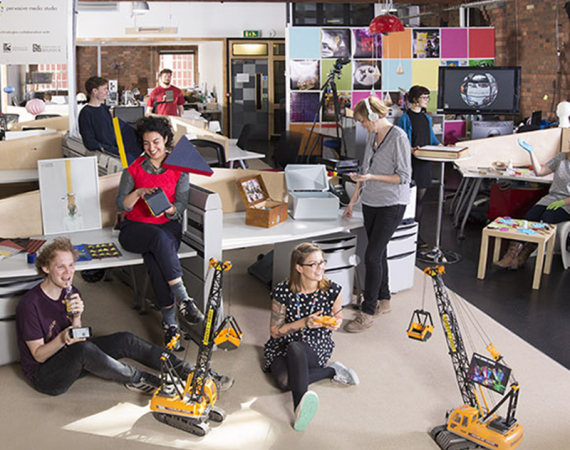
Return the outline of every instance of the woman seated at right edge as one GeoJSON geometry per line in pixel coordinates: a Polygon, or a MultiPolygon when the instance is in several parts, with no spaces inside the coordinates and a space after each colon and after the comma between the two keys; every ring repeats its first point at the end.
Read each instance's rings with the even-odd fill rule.
{"type": "MultiPolygon", "coordinates": [[[[536,175],[545,176],[554,172],[554,177],[548,194],[538,201],[524,216],[525,220],[555,224],[570,220],[570,152],[559,153],[544,165],[539,162],[531,146],[519,138],[519,145],[528,152],[536,175]]],[[[515,270],[524,266],[531,253],[536,249],[537,244],[528,242],[524,244],[517,241],[511,241],[505,255],[494,264],[500,267],[515,270]]]]}
{"type": "Polygon", "coordinates": [[[355,372],[338,362],[326,366],[334,347],[332,332],[338,330],[342,322],[341,286],[324,278],[325,261],[323,253],[317,245],[310,243],[303,243],[293,249],[290,262],[290,276],[275,287],[271,293],[272,305],[270,332],[271,337],[265,345],[263,370],[271,372],[279,388],[292,391],[295,414],[294,429],[298,431],[304,431],[317,412],[318,398],[316,393],[308,389],[309,384],[325,379],[330,379],[346,385],[358,385],[359,379],[355,372]],[[325,325],[319,322],[319,316],[333,316],[336,320],[335,325],[325,325]]]}

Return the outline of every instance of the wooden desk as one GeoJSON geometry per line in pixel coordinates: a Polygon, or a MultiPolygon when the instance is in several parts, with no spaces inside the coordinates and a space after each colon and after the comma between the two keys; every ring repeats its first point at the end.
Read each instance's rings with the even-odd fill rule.
{"type": "MultiPolygon", "coordinates": [[[[553,251],[555,242],[556,230],[556,225],[549,225],[551,229],[542,233],[538,233],[534,235],[529,235],[521,233],[509,227],[503,227],[498,221],[503,218],[497,218],[496,220],[483,229],[477,278],[481,280],[485,278],[486,267],[488,251],[488,243],[489,237],[495,237],[495,242],[492,261],[494,262],[499,261],[502,238],[538,244],[536,261],[532,287],[534,289],[539,289],[540,285],[540,279],[544,261],[544,272],[549,275],[551,268],[553,251]],[[546,262],[545,259],[545,247],[546,249],[546,262]]],[[[528,222],[530,228],[533,222],[528,222]]]]}

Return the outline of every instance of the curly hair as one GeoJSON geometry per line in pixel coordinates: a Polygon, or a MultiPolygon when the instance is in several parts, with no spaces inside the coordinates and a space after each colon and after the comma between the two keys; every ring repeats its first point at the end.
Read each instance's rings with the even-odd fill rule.
{"type": "Polygon", "coordinates": [[[73,247],[72,242],[67,238],[57,238],[52,242],[44,246],[35,261],[35,267],[39,274],[45,276],[49,275],[43,270],[43,267],[49,267],[51,263],[55,258],[57,252],[71,252],[75,260],[78,256],[77,251],[73,247]]]}
{"type": "Polygon", "coordinates": [[[171,150],[173,143],[174,136],[169,122],[166,118],[158,116],[147,116],[138,120],[136,124],[136,131],[137,141],[140,147],[143,148],[143,139],[145,134],[151,132],[158,132],[166,141],[166,148],[171,150]]]}
{"type": "MultiPolygon", "coordinates": [[[[306,243],[301,243],[294,248],[291,253],[290,266],[289,287],[292,292],[297,293],[301,291],[301,275],[297,270],[296,266],[299,264],[303,264],[312,253],[319,252],[323,256],[321,248],[317,245],[313,243],[308,242],[306,243]]],[[[330,281],[323,276],[322,280],[319,282],[318,286],[321,291],[327,291],[331,285],[330,281]]]]}

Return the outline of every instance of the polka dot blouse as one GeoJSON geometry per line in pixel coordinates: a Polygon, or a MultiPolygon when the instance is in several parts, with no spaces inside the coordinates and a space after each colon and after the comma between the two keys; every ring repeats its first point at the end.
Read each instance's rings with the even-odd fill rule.
{"type": "MultiPolygon", "coordinates": [[[[286,312],[285,323],[291,323],[322,310],[322,315],[331,315],[333,305],[341,291],[341,287],[332,281],[331,286],[327,291],[316,290],[316,292],[307,294],[295,294],[289,288],[287,279],[276,286],[270,294],[272,299],[286,306],[286,312]]],[[[276,356],[285,356],[288,344],[294,341],[302,341],[307,343],[317,355],[320,367],[325,367],[332,354],[335,345],[331,337],[332,332],[324,328],[304,328],[279,338],[270,338],[265,345],[263,370],[267,372],[276,356]]]]}

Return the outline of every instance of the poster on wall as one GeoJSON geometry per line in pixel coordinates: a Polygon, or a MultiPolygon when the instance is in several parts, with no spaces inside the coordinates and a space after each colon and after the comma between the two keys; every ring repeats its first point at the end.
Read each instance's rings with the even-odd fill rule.
{"type": "Polygon", "coordinates": [[[351,56],[351,33],[350,29],[330,29],[326,28],[322,29],[321,42],[321,54],[322,58],[346,58],[351,56]]]}
{"type": "Polygon", "coordinates": [[[380,34],[370,35],[368,28],[353,29],[354,39],[354,47],[353,58],[382,58],[382,39],[380,34]]]}
{"type": "MultiPolygon", "coordinates": [[[[326,94],[324,107],[322,115],[322,122],[336,122],[334,103],[332,94],[326,94]]],[[[340,115],[339,120],[340,123],[340,117],[344,117],[346,114],[346,109],[351,107],[351,93],[338,93],[339,111],[340,115]]]]}
{"type": "Polygon", "coordinates": [[[320,60],[290,60],[290,72],[291,90],[319,90],[320,68],[320,60]]]}
{"type": "Polygon", "coordinates": [[[67,11],[69,0],[0,0],[0,43],[1,47],[0,56],[0,64],[16,64],[67,63],[67,11]]]}
{"type": "Polygon", "coordinates": [[[440,33],[440,29],[422,29],[413,31],[413,58],[440,58],[440,41],[439,37],[440,33]]]}
{"type": "Polygon", "coordinates": [[[380,61],[368,60],[355,60],[353,64],[354,69],[353,78],[353,86],[354,90],[369,90],[374,89],[378,90],[381,89],[382,82],[381,77],[381,65],[380,61]]]}
{"type": "Polygon", "coordinates": [[[44,234],[55,234],[73,231],[79,231],[97,229],[101,229],[101,212],[100,208],[97,163],[97,157],[86,157],[82,158],[73,158],[42,160],[38,161],[38,169],[42,218],[44,234]]]}

